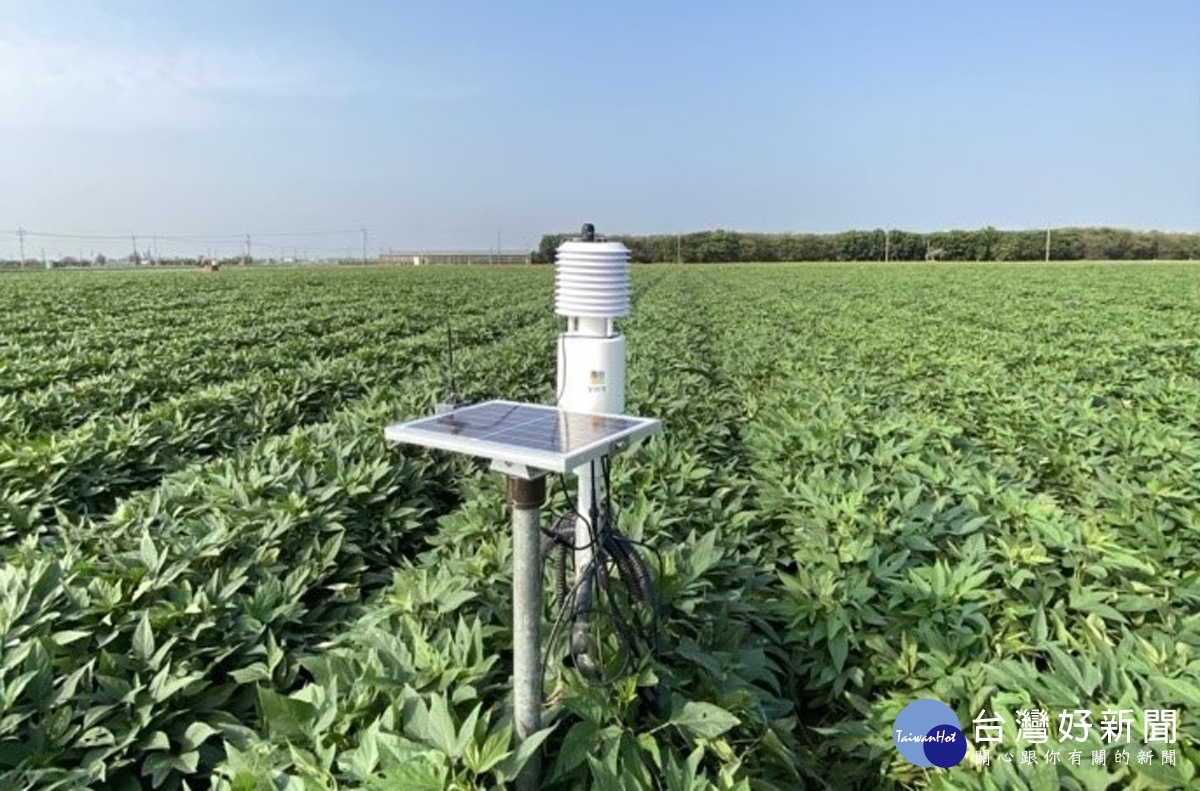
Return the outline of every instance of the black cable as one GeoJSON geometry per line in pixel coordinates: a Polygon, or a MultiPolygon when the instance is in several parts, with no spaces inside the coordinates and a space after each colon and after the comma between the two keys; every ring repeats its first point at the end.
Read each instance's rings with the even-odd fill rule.
{"type": "Polygon", "coordinates": [[[611,521],[615,524],[616,520],[612,505],[611,495],[612,489],[610,475],[610,466],[609,457],[606,455],[601,458],[601,463],[605,494],[606,502],[605,504],[607,512],[610,516],[611,521]]]}
{"type": "MultiPolygon", "coordinates": [[[[637,583],[642,600],[650,605],[652,617],[652,633],[657,635],[657,622],[658,606],[648,572],[641,558],[633,548],[638,545],[645,546],[655,552],[659,561],[659,571],[661,577],[664,568],[661,554],[657,550],[639,542],[634,541],[614,531],[613,556],[621,571],[622,577],[628,581],[637,583]]],[[[603,471],[607,510],[614,525],[617,523],[611,500],[612,487],[611,480],[611,464],[608,455],[601,458],[603,471]]]]}
{"type": "MultiPolygon", "coordinates": [[[[627,581],[626,586],[635,601],[639,601],[650,610],[650,624],[648,629],[643,630],[641,635],[650,653],[658,653],[658,610],[657,599],[644,565],[636,552],[631,552],[622,540],[617,540],[613,546],[612,556],[622,578],[627,581]]],[[[614,598],[614,608],[620,607],[614,598]]]]}
{"type": "Polygon", "coordinates": [[[583,545],[575,545],[572,541],[569,547],[572,551],[580,551],[592,549],[596,546],[595,535],[595,530],[591,522],[588,518],[578,514],[575,500],[571,497],[566,480],[565,474],[559,473],[562,490],[567,501],[568,510],[560,516],[556,523],[557,524],[569,519],[583,519],[588,530],[589,542],[583,545]]]}
{"type": "Polygon", "coordinates": [[[585,675],[591,675],[590,667],[604,667],[602,654],[597,657],[598,665],[593,665],[590,656],[593,652],[593,646],[599,654],[599,642],[592,639],[590,631],[591,619],[601,592],[607,585],[604,572],[603,538],[605,534],[604,527],[599,521],[599,506],[597,502],[596,489],[595,460],[589,462],[588,482],[591,495],[589,502],[587,523],[591,548],[589,560],[581,576],[586,582],[571,600],[574,615],[570,638],[570,653],[573,665],[584,670],[585,675]],[[578,607],[580,594],[584,594],[584,607],[578,607]]]}
{"type": "Polygon", "coordinates": [[[611,502],[611,463],[607,455],[602,458],[606,496],[606,508],[608,516],[608,539],[605,543],[607,552],[618,566],[627,590],[632,594],[632,598],[648,606],[651,612],[652,624],[651,634],[657,636],[658,607],[657,598],[648,570],[634,547],[645,546],[658,556],[660,577],[664,567],[661,554],[657,549],[627,538],[617,530],[616,511],[611,502]],[[627,564],[627,569],[620,567],[627,564]]]}
{"type": "MultiPolygon", "coordinates": [[[[543,663],[543,676],[549,664],[549,657],[557,640],[557,635],[563,622],[564,618],[569,612],[573,612],[574,607],[560,607],[559,613],[554,622],[545,651],[545,657],[543,663]]],[[[573,601],[579,589],[589,578],[589,572],[584,572],[575,582],[567,596],[568,599],[573,601]]]]}
{"type": "Polygon", "coordinates": [[[555,600],[558,610],[545,650],[543,674],[549,664],[549,658],[555,652],[567,618],[574,622],[568,653],[571,663],[592,686],[608,687],[624,676],[632,663],[642,656],[654,656],[658,650],[659,608],[652,578],[638,550],[643,548],[656,554],[660,577],[664,568],[662,555],[656,548],[621,535],[618,530],[612,500],[610,459],[605,456],[600,459],[604,486],[604,503],[599,502],[594,460],[590,465],[591,503],[588,516],[580,515],[568,489],[565,475],[559,474],[568,509],[549,530],[543,530],[543,558],[553,553],[554,562],[555,600]],[[593,549],[591,561],[583,569],[576,569],[576,579],[568,592],[565,575],[567,549],[573,549],[578,518],[583,520],[588,529],[589,543],[585,548],[593,549]],[[607,621],[617,642],[617,654],[606,657],[605,641],[594,634],[601,625],[597,617],[607,621]],[[592,590],[586,601],[580,596],[583,590],[592,590]],[[649,623],[639,610],[649,611],[649,623]],[[616,666],[606,669],[605,665],[614,661],[616,666]]]}
{"type": "Polygon", "coordinates": [[[571,497],[565,474],[559,473],[560,485],[568,508],[554,522],[551,528],[542,527],[541,556],[544,563],[548,556],[553,558],[553,577],[555,605],[562,608],[567,597],[566,586],[566,551],[571,550],[573,564],[575,551],[592,549],[596,546],[595,533],[588,520],[578,514],[576,504],[571,497]],[[577,521],[583,519],[588,528],[589,542],[583,545],[575,545],[577,521]]]}
{"type": "Polygon", "coordinates": [[[589,525],[595,528],[590,537],[593,543],[596,543],[598,535],[603,535],[603,525],[599,523],[599,505],[597,501],[595,466],[595,460],[589,461],[589,475],[590,495],[591,493],[589,508],[589,525]]]}
{"type": "Polygon", "coordinates": [[[566,369],[566,360],[564,334],[559,337],[558,346],[558,363],[557,374],[559,378],[555,400],[555,408],[560,407],[561,403],[561,399],[564,394],[567,380],[566,369]]]}

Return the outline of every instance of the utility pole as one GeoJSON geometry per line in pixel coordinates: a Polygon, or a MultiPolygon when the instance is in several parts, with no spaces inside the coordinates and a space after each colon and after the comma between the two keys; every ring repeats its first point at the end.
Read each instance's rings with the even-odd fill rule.
{"type": "Polygon", "coordinates": [[[134,265],[140,264],[140,255],[138,249],[137,237],[134,233],[131,236],[133,252],[133,258],[132,260],[134,265]]]}
{"type": "Polygon", "coordinates": [[[361,229],[362,237],[362,261],[365,265],[367,261],[368,232],[368,231],[365,227],[361,229]]]}
{"type": "Polygon", "coordinates": [[[246,249],[244,265],[249,265],[252,255],[252,250],[251,252],[252,244],[251,235],[247,233],[245,241],[246,249]]]}
{"type": "Polygon", "coordinates": [[[1051,231],[1048,227],[1046,231],[1045,256],[1045,261],[1049,262],[1050,260],[1051,231]]]}
{"type": "Polygon", "coordinates": [[[24,249],[25,232],[23,228],[18,228],[17,234],[19,239],[20,255],[20,262],[23,267],[25,260],[25,247],[24,249]]]}
{"type": "Polygon", "coordinates": [[[497,263],[501,262],[502,251],[501,230],[497,229],[497,263]]]}

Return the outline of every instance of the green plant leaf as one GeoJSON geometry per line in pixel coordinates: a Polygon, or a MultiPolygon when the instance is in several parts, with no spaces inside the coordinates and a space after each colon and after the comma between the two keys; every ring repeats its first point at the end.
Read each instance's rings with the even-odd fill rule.
{"type": "Polygon", "coordinates": [[[670,723],[692,736],[710,739],[721,735],[739,724],[738,718],[722,708],[707,702],[691,701],[684,704],[680,710],[670,718],[670,723]]]}

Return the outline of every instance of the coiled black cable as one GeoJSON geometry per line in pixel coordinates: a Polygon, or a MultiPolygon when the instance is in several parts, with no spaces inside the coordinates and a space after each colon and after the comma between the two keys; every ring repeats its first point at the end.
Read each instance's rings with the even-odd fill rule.
{"type": "Polygon", "coordinates": [[[606,502],[601,506],[593,495],[589,518],[580,514],[568,490],[565,476],[559,475],[568,509],[548,528],[544,529],[541,545],[543,560],[552,564],[554,604],[559,610],[546,645],[543,672],[557,648],[566,621],[573,623],[568,650],[570,664],[594,685],[608,686],[618,681],[639,658],[657,653],[659,609],[653,580],[638,548],[652,552],[657,556],[661,574],[662,558],[654,548],[623,536],[618,529],[612,504],[609,458],[601,458],[606,502]],[[597,617],[611,625],[618,647],[615,666],[606,671],[602,640],[594,637],[597,626],[597,617]],[[574,568],[574,551],[592,549],[591,561],[577,573],[575,583],[567,588],[567,554],[574,568]],[[576,546],[577,525],[580,519],[584,521],[589,536],[587,544],[576,546]]]}

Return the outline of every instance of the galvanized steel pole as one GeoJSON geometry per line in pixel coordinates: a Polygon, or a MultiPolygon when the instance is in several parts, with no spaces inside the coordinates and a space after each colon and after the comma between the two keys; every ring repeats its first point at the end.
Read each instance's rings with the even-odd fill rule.
{"type": "MultiPolygon", "coordinates": [[[[508,477],[508,494],[512,509],[513,543],[513,685],[515,733],[518,744],[541,728],[542,682],[540,654],[540,631],[543,579],[540,551],[540,509],[545,500],[545,479],[540,477],[534,480],[508,477]]],[[[534,754],[516,781],[519,791],[535,791],[539,786],[541,756],[534,754]]]]}

